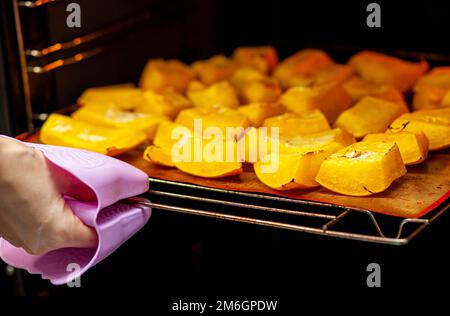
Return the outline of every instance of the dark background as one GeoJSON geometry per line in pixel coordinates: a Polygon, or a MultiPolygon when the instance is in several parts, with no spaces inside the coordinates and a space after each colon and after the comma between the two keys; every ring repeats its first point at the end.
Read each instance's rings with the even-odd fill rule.
{"type": "MultiPolygon", "coordinates": [[[[87,297],[102,294],[139,297],[144,296],[144,302],[165,308],[172,300],[200,297],[212,300],[216,297],[279,299],[283,308],[293,308],[310,301],[306,297],[335,297],[352,292],[372,296],[377,289],[366,289],[366,266],[373,261],[382,267],[382,289],[405,295],[411,300],[446,287],[450,280],[448,250],[450,221],[447,214],[409,245],[400,247],[378,245],[323,237],[167,213],[156,210],[148,225],[115,253],[82,277],[82,289],[52,286],[36,277],[23,274],[23,284],[14,283],[14,277],[7,277],[0,273],[0,294],[6,295],[14,294],[87,297]]],[[[146,60],[151,57],[178,58],[188,63],[220,53],[230,54],[235,47],[242,45],[274,45],[283,58],[304,47],[323,47],[340,62],[345,62],[350,55],[362,48],[392,51],[422,52],[450,55],[448,40],[450,13],[444,1],[378,1],[382,10],[382,27],[370,29],[366,25],[366,6],[370,1],[146,1],[95,1],[79,0],[82,10],[82,29],[70,29],[65,26],[65,6],[69,1],[60,1],[35,9],[21,9],[25,47],[42,47],[87,33],[120,20],[147,12],[156,15],[150,21],[101,41],[88,44],[80,49],[98,46],[107,47],[105,53],[71,66],[43,75],[29,74],[34,113],[44,113],[73,104],[83,90],[92,86],[128,82],[137,82],[146,60]]],[[[14,103],[15,88],[8,80],[14,72],[3,71],[2,105],[10,111],[21,104],[14,103]]],[[[8,32],[14,29],[3,15],[3,53],[0,57],[5,65],[12,65],[13,53],[5,48],[8,32]]],[[[46,58],[39,60],[28,59],[28,64],[46,63],[46,58]]],[[[49,56],[49,60],[66,56],[67,52],[49,56]]]]}

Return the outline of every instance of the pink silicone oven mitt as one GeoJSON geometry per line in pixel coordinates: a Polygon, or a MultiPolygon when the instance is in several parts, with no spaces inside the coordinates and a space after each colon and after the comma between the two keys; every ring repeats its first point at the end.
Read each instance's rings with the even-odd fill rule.
{"type": "Polygon", "coordinates": [[[24,143],[42,151],[49,163],[49,167],[60,187],[67,203],[75,214],[86,224],[95,228],[99,240],[97,248],[65,248],[52,251],[42,255],[30,255],[21,248],[17,248],[5,240],[0,238],[0,257],[7,263],[12,266],[25,269],[31,273],[37,274],[57,285],[66,283],[81,275],[90,268],[108,256],[140,229],[149,220],[151,213],[151,208],[138,203],[118,202],[123,199],[143,193],[148,190],[148,177],[144,172],[122,161],[103,155],[83,150],[64,147],[24,143]]]}

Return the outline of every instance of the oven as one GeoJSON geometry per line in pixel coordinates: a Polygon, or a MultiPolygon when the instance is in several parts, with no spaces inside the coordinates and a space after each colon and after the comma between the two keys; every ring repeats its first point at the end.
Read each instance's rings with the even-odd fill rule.
{"type": "MultiPolygon", "coordinates": [[[[281,299],[293,285],[301,292],[307,289],[365,289],[369,265],[374,262],[381,267],[384,287],[417,289],[447,283],[450,279],[447,267],[450,263],[445,251],[449,238],[448,202],[419,219],[404,219],[359,209],[266,195],[211,188],[150,177],[150,191],[144,195],[150,199],[154,212],[148,225],[110,257],[83,276],[81,288],[56,287],[12,267],[2,267],[0,289],[4,294],[66,296],[102,293],[147,294],[160,298],[159,304],[166,306],[170,300],[188,296],[221,297],[271,297],[281,299]]],[[[322,1],[177,1],[137,0],[127,1],[5,0],[0,2],[0,133],[24,138],[38,130],[51,112],[71,112],[79,95],[89,87],[137,81],[148,58],[176,58],[188,63],[220,53],[229,54],[238,46],[273,45],[282,59],[307,46],[323,49],[342,64],[353,54],[362,49],[372,49],[410,60],[426,59],[432,66],[450,65],[450,48],[439,34],[445,29],[450,12],[445,5],[436,1],[418,1],[405,4],[380,1],[382,27],[367,27],[368,1],[326,3],[322,1]],[[80,12],[80,25],[71,25],[68,20],[74,9],[80,12]]]]}

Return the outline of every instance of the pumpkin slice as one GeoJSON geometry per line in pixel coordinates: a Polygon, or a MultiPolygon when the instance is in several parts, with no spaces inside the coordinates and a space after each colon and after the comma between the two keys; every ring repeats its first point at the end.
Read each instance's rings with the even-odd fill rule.
{"type": "Polygon", "coordinates": [[[155,136],[153,140],[153,144],[159,147],[164,147],[162,148],[170,149],[174,143],[175,143],[183,137],[192,137],[192,131],[187,128],[186,126],[169,121],[165,121],[160,123],[156,132],[155,136]]]}
{"type": "Polygon", "coordinates": [[[380,99],[368,96],[363,98],[356,105],[345,111],[340,115],[334,124],[335,127],[339,127],[353,134],[357,138],[361,138],[370,133],[375,133],[384,132],[389,125],[391,123],[400,115],[405,112],[405,108],[395,103],[380,99]]]}
{"type": "Polygon", "coordinates": [[[141,89],[137,88],[132,84],[117,84],[119,85],[114,85],[97,87],[86,89],[77,100],[77,103],[82,106],[86,104],[94,103],[98,104],[109,105],[114,105],[119,107],[123,109],[133,109],[137,106],[146,102],[141,89]]]}
{"type": "Polygon", "coordinates": [[[51,114],[42,127],[40,135],[40,139],[44,144],[80,148],[108,155],[114,156],[133,148],[137,146],[146,139],[146,135],[141,131],[135,129],[123,128],[108,128],[100,127],[81,121],[75,120],[67,116],[56,114],[51,114]]]}
{"type": "Polygon", "coordinates": [[[350,106],[352,102],[351,98],[341,84],[329,84],[325,85],[322,85],[310,87],[302,86],[293,87],[288,90],[281,96],[280,101],[289,111],[300,114],[304,112],[316,109],[320,110],[325,115],[329,122],[334,122],[341,112],[342,112],[350,106]]]}
{"type": "Polygon", "coordinates": [[[367,134],[363,140],[365,142],[395,142],[399,148],[404,164],[407,165],[417,164],[423,162],[427,158],[428,150],[428,140],[423,132],[417,133],[413,133],[404,131],[400,131],[402,132],[391,134],[382,133],[372,134],[367,134]]]}
{"type": "Polygon", "coordinates": [[[298,82],[298,78],[307,77],[331,66],[334,65],[333,60],[323,51],[315,49],[304,49],[285,59],[278,65],[274,71],[274,77],[278,79],[282,85],[283,88],[288,88],[295,86],[296,82],[292,83],[294,77],[298,82]]]}
{"type": "Polygon", "coordinates": [[[124,110],[112,105],[108,106],[97,104],[87,104],[72,114],[72,118],[77,121],[82,121],[98,126],[113,128],[125,128],[134,129],[145,132],[149,139],[153,139],[157,128],[159,124],[167,119],[166,117],[155,114],[144,113],[132,111],[124,110]]]}
{"type": "Polygon", "coordinates": [[[174,119],[181,110],[193,107],[192,103],[186,98],[182,95],[171,88],[169,88],[160,93],[148,90],[143,93],[146,100],[146,102],[136,107],[135,110],[139,112],[155,114],[168,117],[170,120],[174,119]]]}
{"type": "Polygon", "coordinates": [[[244,67],[249,67],[257,70],[261,72],[266,74],[271,73],[278,63],[278,56],[276,51],[274,47],[268,46],[262,46],[258,47],[239,47],[234,50],[232,57],[239,66],[244,67]]]}
{"type": "Polygon", "coordinates": [[[262,125],[265,119],[270,117],[284,113],[284,108],[278,103],[274,103],[256,102],[245,105],[241,106],[236,110],[246,116],[249,122],[253,126],[258,127],[262,125]]]}
{"type": "Polygon", "coordinates": [[[205,137],[209,136],[204,133],[221,133],[223,138],[231,138],[235,139],[241,135],[249,124],[249,123],[245,115],[235,110],[222,108],[214,111],[206,112],[198,108],[191,109],[187,109],[180,112],[175,122],[185,126],[192,130],[198,136],[204,135],[205,137]]]}
{"type": "Polygon", "coordinates": [[[450,67],[436,67],[424,76],[418,80],[414,87],[413,109],[417,110],[433,108],[438,108],[443,104],[450,105],[450,96],[450,94],[446,101],[446,96],[450,90],[450,67]]]}
{"type": "Polygon", "coordinates": [[[440,110],[424,110],[411,113],[404,114],[396,119],[389,127],[386,132],[390,134],[402,131],[406,131],[414,133],[418,133],[423,132],[427,137],[429,144],[429,150],[438,150],[450,147],[450,125],[448,122],[449,119],[445,116],[445,112],[435,112],[440,110]]]}
{"type": "Polygon", "coordinates": [[[164,147],[160,147],[153,145],[149,145],[145,150],[143,156],[144,160],[146,160],[151,162],[155,164],[167,167],[175,167],[175,165],[172,161],[171,157],[171,153],[170,149],[162,148],[164,147]]]}
{"type": "Polygon", "coordinates": [[[417,63],[409,62],[390,56],[371,51],[363,51],[351,57],[349,64],[358,75],[363,79],[378,85],[386,85],[393,86],[403,92],[409,90],[414,84],[428,69],[428,64],[424,61],[417,63]]]}
{"type": "Polygon", "coordinates": [[[357,76],[353,76],[348,80],[344,83],[344,88],[351,97],[354,104],[363,98],[363,97],[370,96],[396,103],[402,106],[407,110],[407,106],[403,95],[401,91],[394,87],[385,85],[379,85],[366,81],[361,78],[357,76]]]}
{"type": "Polygon", "coordinates": [[[325,68],[316,70],[306,74],[300,75],[295,75],[290,78],[289,83],[289,87],[302,86],[307,86],[312,87],[326,85],[333,85],[342,83],[352,75],[352,70],[350,66],[337,64],[333,64],[325,68]]]}
{"type": "Polygon", "coordinates": [[[262,78],[264,79],[254,80],[244,83],[240,92],[240,97],[243,103],[264,102],[276,102],[281,95],[282,91],[280,86],[278,80],[273,78],[262,78]]]}
{"type": "Polygon", "coordinates": [[[187,93],[189,98],[196,107],[200,108],[205,111],[214,110],[220,108],[235,108],[239,105],[239,101],[236,92],[232,86],[226,81],[222,81],[207,87],[196,82],[191,83],[188,89],[187,93]]]}
{"type": "Polygon", "coordinates": [[[202,83],[209,85],[225,80],[232,76],[236,68],[235,63],[228,59],[223,55],[217,55],[206,60],[198,61],[192,64],[192,68],[199,78],[202,83]]]}
{"type": "Polygon", "coordinates": [[[261,160],[266,155],[273,152],[288,153],[294,153],[319,150],[325,146],[329,146],[333,145],[339,147],[345,147],[355,142],[355,138],[347,132],[338,128],[331,130],[318,133],[303,135],[290,138],[280,137],[272,130],[264,128],[252,128],[246,129],[246,133],[238,141],[238,149],[240,150],[241,156],[247,162],[253,163],[261,160]]]}
{"type": "Polygon", "coordinates": [[[150,59],[147,63],[141,76],[139,84],[141,88],[151,90],[158,92],[162,92],[168,88],[173,88],[180,93],[184,93],[189,83],[194,78],[194,73],[188,66],[177,60],[150,59]]]}
{"type": "Polygon", "coordinates": [[[395,143],[369,142],[360,142],[351,145],[329,156],[322,164],[316,177],[316,181],[330,190],[342,194],[356,196],[366,196],[381,192],[387,189],[392,183],[395,180],[407,173],[398,147],[395,143]]]}
{"type": "Polygon", "coordinates": [[[211,140],[203,139],[195,136],[179,142],[172,147],[171,156],[174,163],[177,168],[184,172],[195,176],[207,178],[219,178],[238,174],[242,173],[242,165],[238,157],[237,146],[235,140],[219,140],[215,139],[211,140]]]}
{"type": "Polygon", "coordinates": [[[301,114],[290,113],[286,113],[281,115],[272,117],[265,120],[263,124],[264,127],[278,127],[280,137],[293,137],[305,134],[309,134],[323,131],[331,129],[328,122],[324,115],[318,110],[311,110],[313,111],[308,111],[301,114]]]}
{"type": "Polygon", "coordinates": [[[320,167],[324,160],[330,155],[344,146],[335,143],[323,146],[319,149],[311,151],[305,150],[294,153],[278,153],[272,152],[259,161],[254,164],[254,169],[258,179],[266,185],[277,190],[300,189],[312,188],[319,185],[315,178],[320,167]]]}

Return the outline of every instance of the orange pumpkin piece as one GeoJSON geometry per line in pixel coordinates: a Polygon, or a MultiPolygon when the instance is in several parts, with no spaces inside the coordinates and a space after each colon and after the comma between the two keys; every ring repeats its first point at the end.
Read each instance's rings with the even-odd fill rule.
{"type": "Polygon", "coordinates": [[[209,85],[225,80],[232,76],[236,68],[236,64],[222,55],[216,55],[207,60],[199,61],[193,63],[192,67],[202,83],[209,85]]]}
{"type": "Polygon", "coordinates": [[[267,74],[272,72],[278,63],[278,55],[274,47],[268,46],[261,46],[259,47],[242,47],[236,48],[233,54],[233,58],[239,66],[244,67],[249,67],[257,70],[263,73],[267,74]]]}
{"type": "Polygon", "coordinates": [[[180,93],[184,93],[189,83],[194,77],[193,71],[186,65],[179,61],[175,60],[151,59],[147,63],[143,71],[139,84],[141,88],[161,92],[168,88],[173,88],[180,93]]]}
{"type": "Polygon", "coordinates": [[[197,82],[193,82],[189,87],[187,93],[189,98],[195,106],[202,109],[206,111],[210,110],[214,110],[220,108],[235,108],[239,105],[239,101],[236,92],[232,86],[226,81],[222,81],[207,87],[202,85],[197,82]]]}
{"type": "Polygon", "coordinates": [[[354,196],[366,196],[385,191],[391,185],[393,181],[403,176],[406,172],[398,146],[394,143],[374,142],[359,142],[342,149],[326,158],[320,167],[316,177],[316,181],[329,190],[342,194],[354,196]]]}
{"type": "Polygon", "coordinates": [[[76,121],[83,121],[97,126],[113,128],[125,128],[138,130],[146,133],[148,139],[153,139],[157,128],[160,123],[167,120],[167,118],[158,114],[152,114],[134,111],[125,110],[113,105],[87,104],[72,114],[72,118],[76,121]]]}
{"type": "Polygon", "coordinates": [[[165,116],[170,119],[174,119],[181,110],[192,107],[192,103],[186,98],[182,95],[171,88],[159,93],[149,90],[143,92],[146,102],[140,105],[135,108],[137,112],[148,113],[155,113],[160,115],[165,116]]]}
{"type": "Polygon", "coordinates": [[[286,153],[294,153],[319,150],[325,146],[345,147],[355,142],[355,138],[350,134],[343,130],[338,128],[322,132],[286,138],[287,137],[280,137],[273,130],[262,128],[252,128],[246,129],[246,133],[238,140],[238,148],[240,151],[240,156],[247,162],[253,163],[259,161],[266,155],[273,152],[286,153]]]}
{"type": "Polygon", "coordinates": [[[414,133],[418,133],[423,132],[427,137],[429,144],[429,150],[438,150],[450,147],[450,108],[446,109],[423,110],[405,114],[397,118],[389,127],[387,131],[390,134],[402,131],[406,131],[414,133]]]}
{"type": "Polygon", "coordinates": [[[281,88],[277,80],[273,78],[266,78],[262,79],[250,81],[244,84],[240,92],[240,97],[244,103],[263,102],[276,102],[282,94],[281,88]]]}
{"type": "Polygon", "coordinates": [[[265,119],[270,117],[284,113],[284,108],[278,103],[256,102],[241,106],[236,110],[246,116],[249,122],[253,126],[258,127],[262,125],[265,119]]]}
{"type": "Polygon", "coordinates": [[[169,149],[164,148],[153,145],[149,145],[145,150],[143,156],[144,160],[146,160],[155,164],[167,167],[175,167],[175,165],[172,161],[171,157],[171,153],[169,149]]]}
{"type": "Polygon", "coordinates": [[[361,138],[370,133],[375,133],[384,132],[389,125],[391,123],[400,115],[405,112],[405,109],[401,106],[395,103],[368,96],[360,100],[356,105],[345,111],[338,117],[334,124],[335,127],[339,127],[353,134],[357,138],[361,138]]]}
{"type": "Polygon", "coordinates": [[[278,79],[282,85],[283,88],[288,88],[292,86],[292,78],[297,78],[314,74],[334,64],[333,60],[323,51],[315,49],[304,49],[287,58],[278,65],[274,71],[274,77],[278,79]]]}
{"type": "Polygon", "coordinates": [[[332,143],[315,150],[305,150],[293,153],[284,153],[272,152],[259,161],[254,164],[254,169],[258,179],[266,185],[277,190],[302,189],[312,188],[320,185],[315,178],[320,167],[324,160],[330,155],[344,146],[334,143],[332,143]]]}
{"type": "Polygon", "coordinates": [[[366,96],[370,96],[382,99],[402,105],[407,110],[407,106],[403,94],[396,88],[391,86],[374,84],[370,82],[366,81],[361,78],[357,76],[354,76],[348,80],[344,84],[344,88],[351,97],[354,103],[358,102],[361,99],[366,96]]]}
{"type": "Polygon", "coordinates": [[[339,115],[340,114],[351,105],[352,101],[350,97],[341,84],[329,84],[327,85],[322,85],[310,87],[299,86],[290,88],[281,96],[280,101],[289,111],[300,114],[304,112],[316,109],[320,110],[325,115],[329,122],[334,122],[339,115]]]}
{"type": "Polygon", "coordinates": [[[187,127],[199,136],[204,134],[208,130],[213,133],[216,132],[221,134],[223,138],[232,138],[234,139],[243,133],[245,129],[250,125],[245,115],[235,110],[225,109],[225,108],[207,112],[197,108],[187,109],[180,112],[175,122],[187,127]]]}
{"type": "Polygon", "coordinates": [[[117,84],[119,85],[114,85],[97,87],[86,89],[77,100],[77,103],[82,106],[86,104],[94,103],[99,104],[110,105],[114,105],[124,109],[132,109],[146,101],[143,96],[143,91],[132,84],[117,84]]]}
{"type": "Polygon", "coordinates": [[[277,116],[266,119],[263,124],[264,127],[278,127],[279,131],[279,135],[282,137],[294,137],[299,135],[315,133],[331,129],[328,122],[324,115],[318,110],[312,110],[301,114],[287,113],[277,116]]]}
{"type": "Polygon", "coordinates": [[[404,164],[407,165],[417,164],[423,162],[427,158],[428,150],[428,140],[423,132],[418,133],[414,133],[403,131],[399,131],[401,132],[390,134],[382,133],[372,134],[367,134],[363,140],[365,142],[395,142],[399,148],[404,164]]]}
{"type": "MultiPolygon", "coordinates": [[[[446,103],[444,100],[446,95],[450,90],[450,67],[436,67],[424,76],[418,80],[414,87],[413,109],[416,110],[439,107],[442,103],[446,103]]],[[[447,105],[450,105],[448,102],[447,105]]]]}
{"type": "Polygon", "coordinates": [[[185,140],[174,145],[172,149],[172,160],[177,168],[184,172],[195,176],[207,178],[218,178],[235,175],[242,173],[242,165],[238,157],[236,142],[233,140],[209,140],[200,138],[195,136],[185,140]]]}
{"type": "Polygon", "coordinates": [[[78,148],[84,149],[113,156],[120,154],[137,146],[146,140],[146,134],[136,129],[124,128],[111,128],[101,127],[73,119],[67,116],[54,113],[50,115],[42,127],[40,135],[40,140],[45,144],[78,148]]]}
{"type": "Polygon", "coordinates": [[[414,84],[428,69],[428,64],[424,61],[417,63],[410,62],[394,57],[371,51],[363,51],[351,57],[349,64],[357,74],[365,80],[380,85],[388,85],[393,86],[403,92],[409,90],[414,84]]]}
{"type": "Polygon", "coordinates": [[[288,87],[302,86],[316,86],[338,84],[342,83],[352,75],[352,70],[350,66],[337,64],[333,64],[325,68],[320,68],[316,71],[311,72],[306,74],[292,76],[289,80],[288,87]]]}

